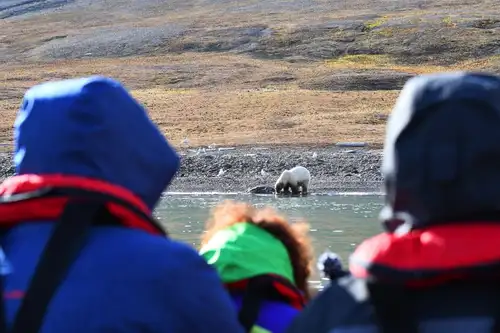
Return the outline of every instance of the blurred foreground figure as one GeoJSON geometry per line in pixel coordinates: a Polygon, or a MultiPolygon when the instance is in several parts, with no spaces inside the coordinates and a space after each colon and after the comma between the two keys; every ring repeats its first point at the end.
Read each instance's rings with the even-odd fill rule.
{"type": "Polygon", "coordinates": [[[164,231],[152,216],[152,210],[179,167],[179,158],[142,108],[118,82],[100,76],[42,84],[27,91],[15,125],[15,161],[17,175],[0,185],[0,225],[2,229],[1,244],[5,253],[2,264],[4,301],[0,303],[0,331],[5,332],[5,321],[10,328],[9,332],[25,333],[46,332],[56,333],[137,332],[186,332],[241,332],[236,313],[215,271],[192,248],[167,238],[164,231]]]}
{"type": "Polygon", "coordinates": [[[318,270],[324,278],[326,278],[331,281],[345,276],[349,274],[349,272],[345,271],[342,266],[342,262],[339,256],[335,253],[327,251],[320,255],[317,261],[317,266],[318,270]]]}
{"type": "Polygon", "coordinates": [[[239,318],[248,333],[282,333],[303,307],[305,302],[309,299],[308,280],[311,272],[312,252],[309,238],[307,234],[308,226],[303,223],[290,223],[271,209],[257,209],[247,204],[228,201],[217,207],[202,239],[202,247],[200,253],[216,268],[227,288],[239,313],[239,318]]]}
{"type": "Polygon", "coordinates": [[[408,333],[418,332],[439,333],[500,332],[500,249],[498,245],[500,237],[500,78],[484,74],[450,73],[422,76],[409,80],[403,89],[388,123],[384,154],[383,167],[386,183],[386,206],[380,215],[387,232],[367,240],[357,248],[350,261],[351,276],[338,279],[304,310],[288,332],[361,333],[367,332],[408,333]]]}

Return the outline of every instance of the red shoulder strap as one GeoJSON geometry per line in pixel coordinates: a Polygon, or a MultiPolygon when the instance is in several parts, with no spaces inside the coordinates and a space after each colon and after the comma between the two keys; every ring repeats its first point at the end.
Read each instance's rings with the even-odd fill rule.
{"type": "MultiPolygon", "coordinates": [[[[294,286],[288,283],[281,278],[273,275],[264,275],[253,278],[258,278],[262,281],[266,283],[267,287],[271,288],[283,299],[289,304],[296,309],[300,310],[304,307],[305,303],[304,297],[300,291],[294,286]]],[[[248,285],[250,279],[247,279],[225,284],[228,290],[234,292],[244,292],[248,285]]]]}

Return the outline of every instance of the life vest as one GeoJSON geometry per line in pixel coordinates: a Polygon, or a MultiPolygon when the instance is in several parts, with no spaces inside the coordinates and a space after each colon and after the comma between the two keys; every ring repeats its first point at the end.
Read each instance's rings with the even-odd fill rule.
{"type": "MultiPolygon", "coordinates": [[[[55,175],[42,176],[36,175],[23,175],[10,178],[0,185],[0,228],[10,228],[20,223],[44,221],[54,221],[55,227],[42,253],[23,299],[9,331],[6,323],[4,302],[0,299],[0,333],[37,333],[42,326],[46,310],[55,292],[64,279],[69,269],[86,243],[93,225],[110,224],[139,229],[155,235],[166,235],[166,233],[152,217],[149,209],[140,199],[125,189],[97,180],[71,176],[55,175]]],[[[0,278],[0,292],[3,292],[3,282],[0,278]]]]}
{"type": "Polygon", "coordinates": [[[117,223],[126,227],[140,229],[153,234],[165,234],[165,232],[151,216],[151,211],[141,200],[129,191],[121,187],[98,180],[81,177],[58,175],[22,175],[9,178],[0,185],[0,227],[9,227],[22,222],[33,221],[33,222],[59,219],[66,205],[71,199],[85,198],[103,202],[111,215],[116,218],[117,223]]]}
{"type": "MultiPolygon", "coordinates": [[[[497,295],[500,290],[497,282],[500,275],[500,224],[484,222],[470,222],[432,226],[424,229],[412,230],[405,234],[386,233],[380,234],[363,242],[355,251],[351,257],[349,267],[352,275],[365,281],[370,298],[381,332],[396,332],[417,333],[419,327],[413,306],[418,293],[427,288],[438,288],[444,284],[465,284],[474,285],[491,283],[493,293],[497,295]]],[[[500,318],[495,318],[495,328],[492,332],[500,332],[500,318]]]]}
{"type": "Polygon", "coordinates": [[[247,332],[253,332],[260,312],[260,307],[263,301],[279,301],[288,304],[298,310],[302,310],[305,305],[305,300],[300,290],[283,278],[272,274],[266,274],[235,282],[226,284],[226,288],[232,293],[242,294],[243,298],[242,305],[239,314],[239,320],[247,332]]]}
{"type": "Polygon", "coordinates": [[[413,230],[403,235],[388,233],[380,234],[363,242],[355,251],[351,257],[349,269],[354,276],[361,278],[370,278],[390,283],[396,283],[414,287],[423,286],[430,286],[454,280],[461,280],[482,279],[492,275],[492,271],[500,271],[500,248],[498,244],[500,237],[500,224],[490,223],[471,222],[467,223],[439,225],[420,230],[413,230]]]}

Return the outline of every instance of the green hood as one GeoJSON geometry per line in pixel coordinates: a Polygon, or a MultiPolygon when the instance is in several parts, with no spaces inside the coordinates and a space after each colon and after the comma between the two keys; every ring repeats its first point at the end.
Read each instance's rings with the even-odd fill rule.
{"type": "Polygon", "coordinates": [[[284,245],[276,238],[268,232],[253,224],[249,223],[238,223],[216,233],[206,245],[200,250],[200,254],[206,259],[209,264],[215,267],[224,283],[229,283],[245,279],[262,274],[276,274],[288,280],[295,285],[293,274],[293,270],[288,253],[284,245]]]}

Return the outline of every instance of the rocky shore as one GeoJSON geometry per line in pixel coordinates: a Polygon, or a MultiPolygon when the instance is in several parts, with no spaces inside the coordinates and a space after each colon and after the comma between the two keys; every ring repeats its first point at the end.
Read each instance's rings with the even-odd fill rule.
{"type": "Polygon", "coordinates": [[[14,169],[13,163],[12,154],[7,152],[1,152],[0,155],[0,179],[2,180],[13,175],[15,170],[14,169]]]}
{"type": "Polygon", "coordinates": [[[212,150],[194,149],[187,149],[180,152],[182,156],[182,166],[176,178],[169,188],[168,191],[242,192],[252,187],[262,185],[272,186],[283,170],[299,165],[306,167],[310,170],[312,177],[310,191],[314,193],[322,193],[336,191],[380,191],[383,179],[380,172],[381,158],[381,150],[357,149],[341,149],[334,146],[321,148],[301,147],[273,147],[217,148],[212,150]]]}
{"type": "MultiPolygon", "coordinates": [[[[283,170],[301,165],[309,169],[312,176],[312,182],[309,190],[313,193],[322,193],[342,191],[381,191],[383,177],[380,172],[381,158],[381,151],[377,150],[354,148],[355,149],[339,148],[333,147],[312,148],[308,147],[226,147],[183,149],[178,150],[182,158],[180,171],[168,190],[172,192],[243,192],[252,187],[262,185],[272,186],[283,170]]],[[[11,153],[0,153],[0,176],[4,178],[13,175],[12,158],[11,153]]]]}

